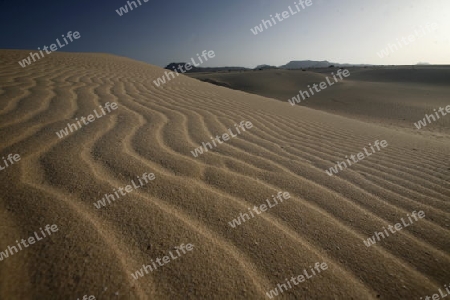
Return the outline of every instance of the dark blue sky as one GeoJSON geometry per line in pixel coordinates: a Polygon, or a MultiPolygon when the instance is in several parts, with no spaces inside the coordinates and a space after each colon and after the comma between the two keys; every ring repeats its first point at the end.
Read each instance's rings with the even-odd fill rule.
{"type": "Polygon", "coordinates": [[[204,66],[219,66],[230,65],[252,67],[263,63],[280,65],[292,60],[328,60],[336,62],[387,64],[414,64],[420,61],[435,63],[450,63],[449,21],[448,14],[450,7],[448,0],[398,0],[394,2],[390,0],[369,1],[353,0],[313,0],[313,5],[302,12],[283,21],[256,36],[249,29],[260,24],[262,18],[268,20],[270,14],[281,13],[294,4],[295,0],[238,0],[216,1],[207,0],[171,1],[158,1],[150,0],[121,17],[114,11],[128,2],[123,0],[113,0],[102,3],[90,0],[22,1],[0,0],[0,48],[33,50],[50,44],[69,31],[79,31],[82,37],[67,46],[61,51],[78,52],[102,52],[120,55],[162,66],[175,61],[187,61],[203,50],[214,50],[217,56],[204,66]],[[440,28],[388,57],[381,59],[375,53],[397,39],[412,33],[414,28],[430,22],[437,22],[440,28]]]}

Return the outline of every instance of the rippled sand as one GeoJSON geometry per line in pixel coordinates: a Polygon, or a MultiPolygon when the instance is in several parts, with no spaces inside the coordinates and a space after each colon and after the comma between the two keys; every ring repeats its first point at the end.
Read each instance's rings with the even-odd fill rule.
{"type": "Polygon", "coordinates": [[[0,172],[0,252],[47,224],[57,224],[57,233],[0,262],[0,299],[81,299],[83,295],[93,295],[100,299],[265,299],[268,291],[317,262],[327,262],[329,269],[284,293],[278,299],[377,299],[413,299],[434,293],[450,280],[450,185],[450,140],[344,117],[220,87],[181,75],[159,89],[151,82],[165,72],[161,68],[117,56],[102,54],[55,53],[23,69],[17,62],[27,56],[29,51],[0,50],[0,156],[20,153],[20,161],[0,172]],[[388,147],[332,177],[324,171],[377,139],[389,141],[388,147]],[[190,151],[243,120],[252,122],[252,129],[196,158],[190,151]],[[427,214],[425,218],[369,248],[362,242],[387,225],[397,223],[409,213],[421,210],[427,214]],[[290,192],[291,198],[236,228],[227,223],[253,205],[259,205],[279,191],[290,192]],[[102,209],[96,209],[93,203],[145,172],[156,174],[154,180],[102,209]],[[118,109],[62,139],[54,133],[107,102],[118,102],[118,109]],[[153,259],[163,256],[182,243],[194,244],[194,250],[135,281],[130,275],[153,259]]]}

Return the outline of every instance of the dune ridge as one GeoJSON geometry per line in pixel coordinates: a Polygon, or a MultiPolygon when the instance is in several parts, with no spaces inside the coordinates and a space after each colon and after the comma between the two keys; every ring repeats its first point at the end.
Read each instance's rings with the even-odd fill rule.
{"type": "Polygon", "coordinates": [[[318,262],[326,262],[329,268],[312,279],[284,292],[280,299],[409,299],[433,293],[450,279],[450,190],[449,139],[411,133],[401,127],[392,128],[298,106],[294,109],[286,103],[209,84],[181,75],[158,89],[151,82],[165,73],[163,69],[126,58],[105,54],[55,53],[22,70],[17,62],[28,51],[0,50],[0,119],[1,155],[20,153],[22,160],[0,173],[0,215],[6,219],[0,230],[0,252],[19,238],[46,224],[58,224],[58,234],[0,262],[0,299],[21,294],[21,299],[43,298],[58,299],[76,298],[86,294],[102,299],[158,299],[264,299],[267,291],[318,262]],[[324,170],[377,139],[389,141],[389,147],[330,178],[324,170]],[[98,211],[93,204],[105,194],[147,171],[155,174],[155,180],[98,211]],[[135,281],[130,274],[181,243],[195,244],[194,251],[135,281]],[[252,129],[196,158],[189,152],[242,120],[252,121],[252,129]],[[227,222],[280,191],[290,192],[290,199],[234,229],[227,222]],[[389,224],[394,224],[414,210],[426,212],[426,218],[367,248],[362,241],[389,224]],[[107,102],[118,102],[118,109],[60,140],[55,133],[80,116],[85,116],[107,102]]]}

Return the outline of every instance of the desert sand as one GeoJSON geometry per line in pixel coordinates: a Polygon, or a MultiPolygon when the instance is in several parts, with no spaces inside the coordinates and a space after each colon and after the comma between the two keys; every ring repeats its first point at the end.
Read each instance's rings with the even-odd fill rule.
{"type": "MultiPolygon", "coordinates": [[[[210,84],[182,75],[159,88],[151,83],[166,70],[127,58],[104,54],[55,53],[23,69],[17,62],[28,55],[29,51],[0,50],[0,156],[18,153],[22,159],[0,172],[0,252],[48,224],[57,224],[59,231],[0,262],[0,299],[75,299],[92,294],[98,299],[268,299],[265,293],[318,262],[327,262],[328,269],[285,292],[275,299],[414,299],[433,294],[450,281],[450,162],[449,116],[418,131],[413,124],[442,103],[448,104],[448,85],[431,80],[426,74],[412,82],[395,82],[395,74],[384,83],[363,73],[325,91],[328,97],[307,99],[313,108],[297,105],[293,108],[287,101],[307,82],[321,81],[327,73],[298,72],[302,80],[281,80],[279,88],[287,90],[282,101],[210,84]],[[376,140],[387,140],[390,146],[332,177],[324,171],[376,140]],[[254,128],[196,158],[190,152],[240,121],[250,121],[254,128]],[[154,180],[102,209],[95,208],[93,203],[146,172],[156,174],[154,180]],[[259,205],[280,191],[289,192],[291,198],[235,228],[227,223],[255,205],[259,205]],[[193,250],[137,280],[131,276],[135,271],[183,243],[195,245],[193,250]],[[119,108],[60,140],[55,133],[108,102],[116,102],[119,108]],[[362,242],[385,226],[397,223],[413,211],[424,211],[426,217],[369,247],[362,242]],[[351,104],[361,97],[367,103],[354,108],[351,104]],[[326,108],[314,107],[318,101],[326,108]],[[336,101],[326,103],[331,96],[336,101]]],[[[448,70],[431,71],[436,78],[447,77],[448,70]]],[[[270,81],[259,80],[252,83],[266,86],[270,81]]],[[[375,77],[388,76],[379,71],[375,77]]]]}
{"type": "Polygon", "coordinates": [[[417,131],[413,124],[424,117],[425,113],[432,114],[434,108],[444,107],[450,104],[448,97],[450,90],[450,66],[388,66],[363,68],[352,67],[344,68],[350,72],[350,76],[335,83],[332,72],[335,76],[339,68],[296,70],[272,70],[219,73],[190,73],[189,76],[208,82],[286,102],[299,93],[299,90],[308,91],[308,87],[326,80],[326,76],[334,84],[325,89],[302,101],[299,105],[388,127],[397,128],[417,134],[431,134],[439,138],[448,138],[450,131],[450,118],[443,118],[425,130],[417,131]]]}

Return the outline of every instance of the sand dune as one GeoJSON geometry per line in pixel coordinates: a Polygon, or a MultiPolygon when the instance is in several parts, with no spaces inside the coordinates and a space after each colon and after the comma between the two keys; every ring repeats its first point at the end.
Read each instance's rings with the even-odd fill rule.
{"type": "MultiPolygon", "coordinates": [[[[158,88],[151,82],[164,73],[163,69],[125,58],[103,54],[55,53],[23,69],[17,63],[28,51],[0,50],[0,119],[1,157],[18,152],[22,160],[0,172],[0,238],[0,252],[47,224],[58,224],[59,232],[0,262],[0,299],[78,299],[87,294],[102,299],[265,299],[267,292],[318,262],[327,262],[328,269],[283,293],[278,299],[411,299],[435,293],[450,279],[450,188],[449,139],[417,134],[400,126],[391,127],[299,106],[294,109],[287,103],[201,82],[183,75],[158,88]],[[346,156],[356,152],[376,140],[387,140],[387,148],[331,177],[324,172],[346,156]],[[393,225],[413,211],[425,211],[426,217],[368,248],[362,241],[389,224],[393,225]],[[103,208],[97,210],[93,203],[146,172],[156,174],[154,180],[103,208]],[[196,158],[191,151],[242,121],[252,121],[253,128],[196,158]],[[292,198],[234,228],[227,223],[280,191],[289,192],[292,198]],[[130,274],[183,243],[195,245],[193,250],[136,280],[130,274]],[[59,140],[55,133],[108,102],[116,102],[119,108],[59,140]]],[[[408,109],[403,96],[389,99],[400,109],[408,109]]],[[[361,90],[368,87],[362,83],[342,85],[350,94],[352,88],[361,90]]],[[[385,108],[380,107],[375,116],[384,114],[385,108]]],[[[427,111],[421,106],[421,117],[427,111]]],[[[429,93],[438,93],[440,86],[429,93]]]]}

